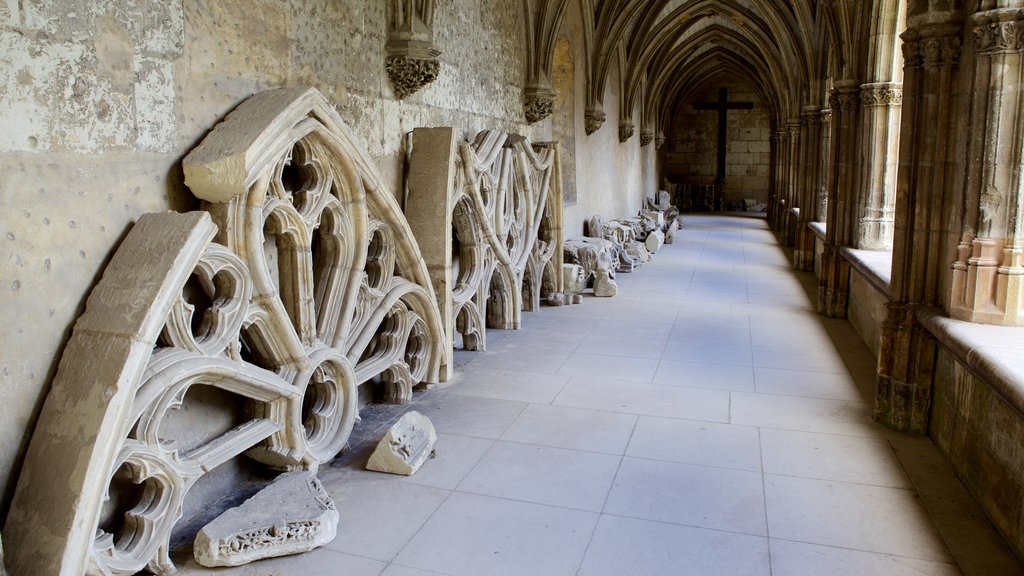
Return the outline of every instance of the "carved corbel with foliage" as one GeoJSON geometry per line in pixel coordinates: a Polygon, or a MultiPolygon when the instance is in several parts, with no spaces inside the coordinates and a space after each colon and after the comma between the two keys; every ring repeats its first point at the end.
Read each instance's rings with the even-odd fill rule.
{"type": "Polygon", "coordinates": [[[437,78],[440,70],[439,56],[441,52],[433,44],[433,24],[434,0],[390,0],[390,25],[388,41],[385,48],[386,55],[385,68],[398,99],[402,99],[413,94],[437,78]]]}

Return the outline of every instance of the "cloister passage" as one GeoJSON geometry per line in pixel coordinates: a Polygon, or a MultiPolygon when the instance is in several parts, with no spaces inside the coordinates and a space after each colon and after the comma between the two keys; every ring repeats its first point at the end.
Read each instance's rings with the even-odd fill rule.
{"type": "Polygon", "coordinates": [[[795,272],[763,219],[718,215],[685,215],[676,244],[665,246],[648,266],[617,277],[621,294],[609,299],[586,297],[583,304],[525,313],[521,331],[489,331],[487,352],[458,353],[457,377],[447,386],[417,394],[411,407],[368,406],[352,438],[353,449],[319,474],[342,512],[338,537],[323,550],[237,569],[239,573],[386,575],[704,574],[708,575],[885,574],[982,575],[1019,574],[1021,569],[929,439],[891,431],[871,421],[875,361],[847,321],[818,317],[807,294],[818,285],[810,274],[795,272]],[[438,431],[437,456],[410,478],[362,471],[374,442],[399,411],[411,408],[430,416],[438,431]]]}

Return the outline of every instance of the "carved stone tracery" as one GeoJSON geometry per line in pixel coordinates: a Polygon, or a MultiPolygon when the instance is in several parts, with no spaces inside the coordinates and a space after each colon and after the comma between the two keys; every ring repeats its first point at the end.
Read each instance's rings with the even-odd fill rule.
{"type": "Polygon", "coordinates": [[[75,327],[33,437],[7,523],[21,571],[54,574],[89,572],[106,574],[173,573],[168,541],[191,487],[209,471],[243,454],[273,470],[313,470],[342,450],[358,417],[359,385],[382,382],[387,398],[402,402],[418,383],[436,382],[449,353],[441,344],[441,325],[427,271],[397,204],[330,104],[314,89],[281,89],[254,95],[225,118],[184,161],[186,184],[204,201],[204,212],[148,214],[141,218],[116,252],[75,327]],[[206,441],[174,437],[164,424],[168,412],[188,401],[187,392],[196,385],[212,386],[232,395],[246,407],[247,421],[206,441]],[[113,509],[110,522],[100,520],[103,501],[121,502],[125,482],[143,487],[126,509],[113,509]]]}
{"type": "Polygon", "coordinates": [[[486,328],[519,329],[522,310],[537,310],[542,298],[562,291],[561,183],[556,143],[531,144],[525,137],[487,130],[479,133],[473,142],[462,142],[452,157],[434,158],[431,150],[421,151],[414,146],[410,160],[410,171],[430,172],[431,168],[421,166],[425,162],[440,163],[432,171],[451,165],[452,181],[429,189],[410,189],[410,199],[419,206],[444,204],[451,208],[451,228],[447,230],[430,221],[417,222],[414,228],[423,245],[435,245],[432,239],[439,234],[451,234],[449,254],[424,254],[431,263],[435,286],[445,286],[448,293],[439,288],[439,299],[451,301],[451,314],[443,319],[453,347],[455,330],[460,332],[464,349],[481,351],[486,349],[486,328]],[[446,283],[441,280],[446,269],[451,276],[446,283]]]}

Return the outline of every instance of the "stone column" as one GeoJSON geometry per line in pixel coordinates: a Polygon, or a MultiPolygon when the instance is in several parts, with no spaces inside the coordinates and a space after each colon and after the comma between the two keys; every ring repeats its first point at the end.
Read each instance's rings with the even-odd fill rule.
{"type": "Polygon", "coordinates": [[[797,117],[787,122],[788,137],[786,173],[785,204],[782,216],[782,223],[783,241],[786,246],[793,246],[794,240],[795,218],[790,209],[797,205],[798,191],[798,183],[800,171],[800,121],[797,117]]]}
{"type": "Polygon", "coordinates": [[[844,80],[836,83],[830,98],[830,107],[833,111],[832,124],[832,173],[824,247],[819,285],[818,312],[827,316],[841,318],[846,316],[849,282],[849,266],[840,253],[841,248],[852,244],[858,186],[858,174],[856,169],[859,155],[859,82],[854,80],[844,80]]]}
{"type": "Polygon", "coordinates": [[[947,22],[931,22],[912,27],[902,35],[905,64],[903,102],[893,248],[893,261],[887,317],[882,326],[875,419],[896,429],[921,433],[926,432],[931,401],[931,374],[934,367],[935,341],[915,320],[916,308],[941,306],[947,294],[943,288],[953,249],[951,216],[956,200],[956,149],[963,139],[962,126],[957,117],[960,84],[958,63],[961,41],[960,18],[953,12],[947,22]]]}
{"type": "Polygon", "coordinates": [[[1024,325],[1022,302],[1024,295],[1024,230],[1022,226],[1022,209],[1024,157],[1021,152],[1024,141],[1024,65],[1024,1],[998,3],[1013,4],[1014,8],[999,8],[974,14],[969,20],[974,42],[974,70],[971,84],[967,161],[963,169],[966,176],[963,188],[963,212],[957,258],[954,264],[950,313],[954,318],[975,322],[1013,326],[1024,325]]]}
{"type": "Polygon", "coordinates": [[[832,119],[832,109],[825,109],[820,111],[821,119],[821,145],[818,160],[819,161],[816,203],[816,210],[813,222],[825,222],[827,217],[829,191],[831,187],[832,177],[831,149],[832,141],[831,135],[832,131],[831,123],[832,119]]]}
{"type": "Polygon", "coordinates": [[[799,196],[798,205],[801,210],[796,222],[794,259],[793,264],[796,269],[809,272],[814,269],[815,236],[808,226],[816,213],[817,203],[817,192],[819,185],[819,172],[821,149],[821,106],[808,106],[803,109],[801,116],[802,131],[801,146],[802,166],[799,183],[799,196]]]}
{"type": "Polygon", "coordinates": [[[903,94],[902,83],[873,83],[862,85],[860,94],[862,107],[862,192],[858,211],[859,220],[855,244],[859,249],[874,250],[886,250],[891,248],[894,222],[895,196],[899,146],[899,129],[903,94]]]}
{"type": "Polygon", "coordinates": [[[769,211],[768,218],[772,229],[777,231],[781,229],[783,207],[782,203],[785,196],[785,181],[786,151],[788,147],[787,138],[788,132],[780,129],[772,132],[771,139],[771,178],[772,194],[769,200],[769,211]]]}

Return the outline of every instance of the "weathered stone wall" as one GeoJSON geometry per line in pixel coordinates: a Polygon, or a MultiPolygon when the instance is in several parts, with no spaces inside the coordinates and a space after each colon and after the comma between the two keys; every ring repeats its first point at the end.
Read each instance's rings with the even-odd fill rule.
{"type": "MultiPolygon", "coordinates": [[[[144,212],[191,209],[196,203],[182,184],[179,161],[230,109],[255,92],[287,85],[312,84],[331,99],[374,158],[396,195],[401,196],[403,134],[418,126],[451,125],[467,137],[486,127],[517,132],[539,141],[550,139],[550,121],[526,126],[522,110],[525,35],[521,4],[496,0],[437,0],[434,43],[442,50],[440,76],[434,83],[403,101],[396,100],[383,68],[387,25],[386,2],[376,0],[43,0],[0,3],[0,63],[8,72],[0,82],[0,245],[3,266],[0,380],[0,523],[5,519],[20,460],[71,326],[110,254],[135,220],[144,212]]],[[[583,147],[581,195],[606,215],[620,216],[640,204],[638,155],[615,140],[613,146],[583,147]],[[606,167],[598,174],[589,174],[587,161],[606,167]]],[[[601,138],[615,137],[615,95],[607,102],[612,113],[601,138]]]]}
{"type": "Polygon", "coordinates": [[[868,279],[854,269],[850,276],[850,295],[847,312],[848,318],[855,330],[876,359],[879,357],[881,329],[887,315],[887,309],[888,297],[872,285],[868,279]]]}
{"type": "MultiPolygon", "coordinates": [[[[767,202],[768,182],[770,167],[770,120],[767,112],[755,93],[739,84],[728,84],[729,102],[753,102],[755,107],[750,110],[732,110],[728,111],[725,193],[723,199],[725,209],[750,197],[761,203],[767,202]]],[[[696,184],[713,184],[717,174],[717,132],[718,112],[714,110],[695,110],[693,102],[718,102],[718,85],[695,96],[692,102],[682,107],[673,127],[673,137],[666,155],[666,173],[673,182],[696,184]]]]}
{"type": "MultiPolygon", "coordinates": [[[[586,134],[583,111],[586,106],[586,83],[581,20],[577,6],[570,6],[566,13],[562,30],[571,44],[575,70],[573,104],[575,111],[574,149],[576,157],[575,173],[576,201],[565,206],[563,213],[563,230],[566,238],[583,236],[585,223],[596,214],[608,219],[634,215],[642,208],[645,186],[653,187],[656,178],[645,182],[642,164],[654,165],[654,147],[650,146],[641,148],[639,141],[639,127],[633,137],[623,143],[618,139],[618,128],[621,115],[619,105],[619,69],[614,66],[606,81],[604,107],[606,120],[601,128],[591,135],[586,134]]],[[[640,111],[638,106],[633,113],[634,124],[639,124],[640,111]]]]}
{"type": "Polygon", "coordinates": [[[940,345],[936,364],[932,410],[928,429],[929,435],[955,468],[959,477],[1018,556],[1024,558],[1024,414],[1008,402],[985,381],[960,363],[952,352],[940,345]]]}

